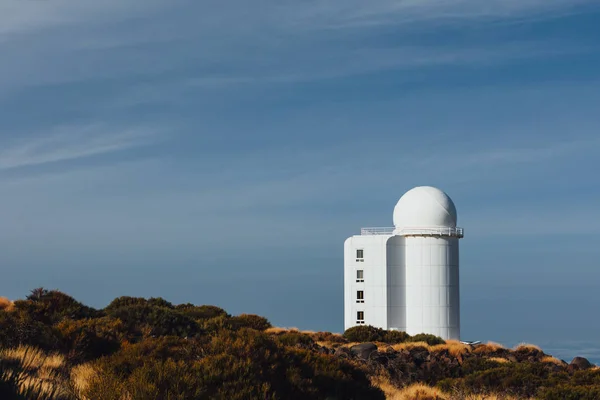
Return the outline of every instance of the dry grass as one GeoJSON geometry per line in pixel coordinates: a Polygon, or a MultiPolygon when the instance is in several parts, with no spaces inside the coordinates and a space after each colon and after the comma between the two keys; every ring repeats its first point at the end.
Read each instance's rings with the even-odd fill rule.
{"type": "Polygon", "coordinates": [[[552,356],[546,356],[542,358],[541,362],[547,363],[551,363],[555,364],[559,366],[564,366],[565,364],[565,363],[557,358],[552,356]]]}
{"type": "Polygon", "coordinates": [[[24,391],[30,388],[40,389],[42,395],[47,396],[53,393],[64,394],[66,386],[64,381],[59,374],[59,369],[64,366],[65,361],[62,355],[56,354],[46,354],[41,350],[28,346],[19,346],[18,348],[12,349],[5,349],[0,351],[0,359],[16,362],[21,365],[23,370],[20,374],[20,389],[24,391]]]}
{"type": "Polygon", "coordinates": [[[511,361],[505,358],[499,357],[492,357],[488,360],[500,363],[507,363],[511,362],[511,361]]]}
{"type": "Polygon", "coordinates": [[[65,361],[63,356],[58,354],[52,354],[48,355],[38,349],[28,346],[20,346],[13,349],[7,349],[0,351],[0,357],[7,360],[21,361],[23,365],[30,369],[43,370],[55,370],[63,366],[65,361]]]}
{"type": "Polygon", "coordinates": [[[487,354],[494,353],[500,350],[504,349],[504,346],[500,344],[493,342],[487,342],[489,343],[477,345],[473,351],[476,354],[487,354]]]}
{"type": "Polygon", "coordinates": [[[459,357],[463,355],[471,352],[471,346],[464,344],[459,341],[455,340],[447,340],[445,344],[436,345],[431,347],[430,350],[433,352],[439,352],[444,350],[448,350],[449,354],[455,357],[459,357]]]}
{"type": "Polygon", "coordinates": [[[448,398],[444,393],[439,390],[420,383],[415,384],[402,388],[398,388],[391,384],[389,380],[382,376],[372,378],[372,385],[379,388],[384,392],[387,400],[447,400],[448,398]]]}
{"type": "Polygon", "coordinates": [[[515,351],[531,351],[533,350],[542,351],[542,350],[539,346],[531,344],[525,343],[521,343],[514,348],[515,351]]]}
{"type": "Polygon", "coordinates": [[[82,399],[86,399],[83,394],[87,389],[89,385],[91,379],[96,376],[97,372],[90,363],[82,364],[72,369],[71,374],[71,380],[74,389],[77,396],[82,399]]]}
{"type": "Polygon", "coordinates": [[[507,395],[499,394],[491,393],[493,394],[473,394],[459,395],[456,397],[452,396],[449,400],[459,400],[457,399],[464,400],[518,400],[519,398],[507,395]]]}
{"type": "Polygon", "coordinates": [[[13,308],[14,304],[12,301],[5,297],[0,297],[0,311],[4,310],[5,311],[11,311],[13,308]]]}
{"type": "Polygon", "coordinates": [[[423,341],[421,342],[408,342],[392,345],[393,350],[399,351],[404,350],[410,350],[419,347],[424,348],[428,350],[430,350],[431,346],[427,343],[423,341]]]}
{"type": "Polygon", "coordinates": [[[270,334],[282,334],[290,332],[293,332],[298,333],[299,329],[294,327],[290,328],[278,327],[272,327],[265,330],[265,333],[270,334]]]}
{"type": "Polygon", "coordinates": [[[391,384],[389,380],[382,376],[372,378],[372,384],[383,391],[387,400],[517,400],[517,398],[508,395],[498,394],[472,394],[457,392],[451,394],[445,393],[436,388],[419,383],[413,384],[403,388],[398,388],[391,384]]]}

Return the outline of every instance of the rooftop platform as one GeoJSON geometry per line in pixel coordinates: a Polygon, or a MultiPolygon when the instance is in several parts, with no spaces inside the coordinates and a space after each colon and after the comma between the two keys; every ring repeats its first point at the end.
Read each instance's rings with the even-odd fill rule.
{"type": "Polygon", "coordinates": [[[463,228],[455,227],[421,228],[405,228],[398,231],[393,227],[368,227],[361,229],[361,235],[384,235],[415,236],[438,236],[455,237],[460,238],[464,237],[464,232],[463,228]]]}

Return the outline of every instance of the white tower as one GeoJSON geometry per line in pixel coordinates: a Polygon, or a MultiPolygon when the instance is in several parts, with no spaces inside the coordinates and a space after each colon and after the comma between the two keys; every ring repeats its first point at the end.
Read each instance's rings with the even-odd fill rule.
{"type": "Polygon", "coordinates": [[[399,200],[394,211],[394,228],[363,228],[360,235],[355,235],[345,241],[345,329],[360,324],[372,325],[386,329],[404,330],[412,335],[420,333],[430,333],[446,339],[460,339],[459,258],[459,239],[463,237],[463,230],[457,227],[457,212],[452,200],[443,192],[436,188],[424,186],[411,189],[399,200]]]}

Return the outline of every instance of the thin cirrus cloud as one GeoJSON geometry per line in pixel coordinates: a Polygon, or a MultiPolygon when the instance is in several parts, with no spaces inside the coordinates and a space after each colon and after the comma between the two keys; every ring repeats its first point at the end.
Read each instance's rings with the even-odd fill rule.
{"type": "Polygon", "coordinates": [[[138,147],[151,144],[157,141],[158,136],[155,132],[138,128],[117,129],[92,125],[88,126],[68,127],[59,129],[46,135],[4,143],[3,148],[0,152],[0,170],[6,170],[72,160],[127,150],[138,147]]]}
{"type": "Polygon", "coordinates": [[[159,74],[193,64],[196,73],[182,78],[185,85],[194,87],[244,85],[250,83],[289,83],[342,77],[388,69],[406,69],[440,65],[478,65],[559,54],[570,54],[590,51],[584,44],[576,46],[551,42],[473,43],[460,47],[449,45],[417,45],[412,34],[453,23],[469,23],[494,19],[510,21],[528,17],[551,18],[566,13],[585,10],[593,2],[582,0],[569,1],[559,0],[491,1],[483,3],[471,0],[453,1],[402,1],[378,0],[370,2],[333,0],[322,2],[275,2],[266,0],[252,5],[236,0],[233,4],[210,1],[177,3],[155,0],[141,7],[138,2],[56,0],[51,2],[11,2],[0,5],[0,46],[6,61],[0,68],[0,86],[9,87],[80,81],[147,74],[159,74]],[[388,47],[372,48],[378,41],[374,32],[389,25],[398,33],[388,47]],[[147,43],[153,43],[161,49],[145,50],[147,43]],[[42,57],[45,65],[43,71],[36,68],[42,57]],[[101,21],[112,23],[110,29],[102,28],[101,21]],[[14,32],[28,33],[17,37],[10,36],[14,32]],[[22,52],[24,48],[38,50],[22,52]],[[68,26],[69,34],[61,29],[68,26]]]}

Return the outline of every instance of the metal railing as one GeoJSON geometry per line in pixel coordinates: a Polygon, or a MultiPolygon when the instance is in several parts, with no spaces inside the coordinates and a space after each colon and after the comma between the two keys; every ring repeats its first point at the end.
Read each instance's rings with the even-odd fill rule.
{"type": "Polygon", "coordinates": [[[361,235],[393,235],[396,228],[392,227],[369,227],[367,228],[361,228],[361,235]]]}
{"type": "Polygon", "coordinates": [[[361,235],[388,235],[411,236],[443,236],[456,237],[460,238],[464,237],[464,229],[457,227],[444,227],[422,228],[405,228],[398,230],[393,227],[370,227],[361,229],[361,235]]]}

